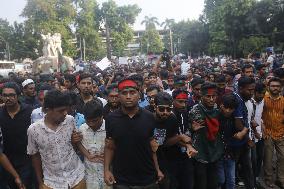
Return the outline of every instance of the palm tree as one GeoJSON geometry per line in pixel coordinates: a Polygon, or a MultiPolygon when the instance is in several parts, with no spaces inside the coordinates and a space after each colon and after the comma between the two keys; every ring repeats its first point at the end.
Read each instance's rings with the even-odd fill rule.
{"type": "Polygon", "coordinates": [[[157,17],[145,16],[143,21],[141,22],[142,26],[144,23],[146,27],[146,30],[151,29],[155,29],[157,24],[158,26],[159,24],[157,17]]]}
{"type": "Polygon", "coordinates": [[[166,18],[164,22],[162,22],[160,26],[163,27],[164,25],[164,30],[165,30],[169,29],[170,45],[170,50],[172,56],[173,54],[173,50],[172,35],[172,28],[175,22],[175,21],[174,19],[170,19],[166,18]]]}

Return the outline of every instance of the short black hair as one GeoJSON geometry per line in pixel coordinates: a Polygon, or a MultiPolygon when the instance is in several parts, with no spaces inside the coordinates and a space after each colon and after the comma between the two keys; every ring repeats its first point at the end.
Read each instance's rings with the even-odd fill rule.
{"type": "Polygon", "coordinates": [[[255,92],[261,93],[265,91],[266,89],[266,88],[265,84],[261,82],[257,82],[255,86],[255,92]]]}
{"type": "Polygon", "coordinates": [[[16,93],[17,96],[21,94],[21,91],[19,85],[15,82],[8,82],[4,83],[2,90],[2,93],[4,89],[7,88],[14,89],[16,93]]]}
{"type": "Polygon", "coordinates": [[[76,83],[76,79],[75,75],[71,74],[65,74],[64,77],[64,79],[70,81],[72,83],[76,83]]]}
{"type": "Polygon", "coordinates": [[[203,84],[205,81],[201,78],[198,77],[193,79],[192,78],[191,85],[192,88],[199,84],[203,84]]]}
{"type": "Polygon", "coordinates": [[[233,94],[226,94],[222,97],[222,101],[221,104],[223,104],[225,108],[236,109],[238,106],[238,102],[236,98],[233,94]]]}
{"type": "Polygon", "coordinates": [[[67,91],[69,92],[65,92],[68,96],[69,94],[70,106],[73,106],[77,104],[78,102],[78,96],[75,92],[71,91],[67,91]]]}
{"type": "Polygon", "coordinates": [[[118,84],[114,83],[113,83],[107,87],[105,91],[107,96],[108,95],[109,95],[111,91],[113,91],[115,89],[119,90],[118,89],[118,84]]]}
{"type": "Polygon", "coordinates": [[[177,75],[175,76],[174,77],[174,83],[181,81],[186,81],[187,77],[186,79],[186,76],[182,75],[177,75]]]}
{"type": "Polygon", "coordinates": [[[136,83],[140,82],[138,83],[143,83],[143,76],[139,74],[135,74],[130,76],[126,79],[129,79],[135,81],[136,83]]]}
{"type": "Polygon", "coordinates": [[[159,74],[162,81],[163,80],[164,80],[168,78],[169,72],[168,71],[163,69],[164,70],[161,70],[159,74]]]}
{"type": "Polygon", "coordinates": [[[167,105],[171,106],[173,102],[173,99],[171,95],[166,92],[159,92],[155,97],[154,102],[156,106],[161,105],[167,105]]]}
{"type": "Polygon", "coordinates": [[[218,75],[215,80],[215,83],[221,83],[226,82],[226,79],[224,75],[218,75]]]}
{"type": "Polygon", "coordinates": [[[206,82],[202,84],[201,86],[201,90],[202,94],[203,92],[208,90],[209,89],[216,89],[217,91],[217,85],[214,83],[210,82],[206,82]]]}
{"type": "Polygon", "coordinates": [[[89,73],[87,73],[83,72],[83,73],[79,75],[79,82],[84,79],[89,78],[91,78],[93,83],[93,80],[92,75],[89,73]]]}
{"type": "Polygon", "coordinates": [[[282,78],[284,77],[284,68],[278,68],[274,70],[273,73],[275,76],[275,77],[282,78]]]}
{"type": "Polygon", "coordinates": [[[160,91],[160,87],[157,85],[151,85],[146,89],[146,93],[150,91],[157,90],[159,93],[160,91]]]}
{"type": "Polygon", "coordinates": [[[233,69],[231,68],[226,70],[222,73],[229,75],[229,76],[234,77],[235,75],[235,73],[233,69]]]}
{"type": "Polygon", "coordinates": [[[255,83],[255,79],[250,77],[245,76],[241,76],[238,80],[238,88],[243,87],[245,87],[247,85],[254,84],[255,83]]]}
{"type": "Polygon", "coordinates": [[[273,77],[269,80],[268,85],[269,86],[271,82],[279,82],[282,86],[282,82],[280,78],[276,77],[273,77]]]}
{"type": "Polygon", "coordinates": [[[172,92],[172,96],[174,100],[178,94],[179,96],[180,93],[184,93],[188,94],[188,91],[183,89],[176,89],[172,92]]]}
{"type": "Polygon", "coordinates": [[[263,68],[267,67],[266,66],[265,64],[258,64],[257,66],[256,64],[256,68],[255,66],[256,70],[260,71],[258,70],[261,70],[263,68]]]}
{"type": "Polygon", "coordinates": [[[83,108],[83,114],[86,120],[87,119],[91,119],[99,117],[102,117],[103,115],[103,106],[102,102],[98,99],[93,99],[93,100],[86,103],[83,108]]]}
{"type": "Polygon", "coordinates": [[[51,109],[66,106],[70,106],[70,97],[68,93],[65,93],[55,89],[47,92],[44,98],[43,108],[46,109],[50,108],[51,109]]]}
{"type": "Polygon", "coordinates": [[[242,73],[243,71],[244,73],[245,69],[252,68],[254,67],[250,64],[244,64],[241,69],[242,73]]]}
{"type": "Polygon", "coordinates": [[[149,72],[148,77],[153,76],[157,77],[157,73],[155,72],[149,72]]]}

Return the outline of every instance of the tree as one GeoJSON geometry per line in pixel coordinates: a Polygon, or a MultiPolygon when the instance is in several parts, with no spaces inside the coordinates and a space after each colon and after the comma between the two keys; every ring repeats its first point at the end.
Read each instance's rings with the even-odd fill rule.
{"type": "Polygon", "coordinates": [[[158,21],[157,17],[153,17],[145,16],[143,21],[141,22],[142,26],[144,23],[145,25],[146,30],[155,29],[156,29],[156,25],[160,25],[158,21]]]}
{"type": "Polygon", "coordinates": [[[264,50],[269,44],[270,42],[268,38],[261,37],[257,37],[253,36],[248,38],[243,38],[239,43],[239,49],[243,51],[242,52],[245,58],[246,57],[250,54],[256,52],[260,52],[264,50]]]}
{"type": "Polygon", "coordinates": [[[174,19],[170,19],[166,18],[164,22],[161,23],[161,27],[162,27],[164,26],[164,30],[167,30],[168,28],[169,32],[169,38],[164,38],[164,43],[167,49],[170,49],[171,55],[173,55],[173,44],[172,33],[172,29],[175,23],[175,20],[174,19]],[[169,47],[168,45],[169,43],[169,47]]]}
{"type": "Polygon", "coordinates": [[[127,46],[128,43],[132,40],[133,36],[133,31],[130,25],[134,24],[136,18],[141,11],[141,10],[136,4],[132,5],[123,6],[119,6],[112,0],[103,3],[101,8],[100,11],[101,20],[104,27],[103,28],[105,31],[107,41],[108,57],[110,58],[111,47],[112,45],[112,49],[113,55],[120,56],[124,56],[124,50],[127,46]]]}
{"type": "Polygon", "coordinates": [[[81,47],[80,51],[76,54],[82,58],[83,58],[83,53],[85,52],[84,58],[85,56],[87,60],[101,59],[105,55],[105,51],[103,47],[102,40],[102,39],[98,31],[99,31],[99,8],[95,0],[77,0],[76,2],[76,6],[79,11],[76,18],[76,24],[75,22],[77,41],[81,42],[81,47]],[[82,47],[82,42],[84,38],[85,44],[85,51],[83,52],[82,47]]]}
{"type": "Polygon", "coordinates": [[[173,41],[178,42],[179,49],[178,50],[183,53],[188,54],[188,53],[194,56],[198,56],[202,54],[203,52],[206,53],[208,52],[209,39],[208,26],[201,18],[198,20],[193,20],[181,21],[173,25],[173,41]]]}
{"type": "Polygon", "coordinates": [[[25,24],[27,28],[28,28],[32,31],[37,35],[40,41],[39,34],[44,33],[44,34],[49,33],[61,33],[62,39],[62,43],[64,54],[72,57],[76,56],[76,47],[72,40],[74,37],[72,30],[72,24],[74,24],[75,17],[76,15],[76,11],[72,0],[60,0],[62,1],[54,0],[44,0],[46,1],[38,0],[27,0],[27,3],[21,15],[26,18],[25,24]]]}
{"type": "Polygon", "coordinates": [[[6,20],[0,19],[0,59],[8,59],[10,55],[9,48],[10,50],[9,44],[12,38],[11,35],[13,28],[10,26],[8,21],[6,20]]]}

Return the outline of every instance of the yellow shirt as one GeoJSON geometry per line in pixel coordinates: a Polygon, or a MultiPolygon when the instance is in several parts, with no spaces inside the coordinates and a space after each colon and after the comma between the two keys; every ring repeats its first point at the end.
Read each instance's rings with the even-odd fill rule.
{"type": "Polygon", "coordinates": [[[282,96],[277,97],[279,98],[273,99],[269,94],[264,96],[264,107],[262,117],[265,127],[265,134],[276,140],[280,139],[284,137],[284,97],[282,96]]]}

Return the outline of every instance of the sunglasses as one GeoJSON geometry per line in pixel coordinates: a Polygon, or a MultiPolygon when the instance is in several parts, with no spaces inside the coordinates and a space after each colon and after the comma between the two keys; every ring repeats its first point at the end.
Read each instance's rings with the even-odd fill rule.
{"type": "Polygon", "coordinates": [[[168,111],[166,112],[171,112],[173,108],[172,106],[157,106],[157,107],[159,111],[159,112],[163,112],[168,111]]]}

